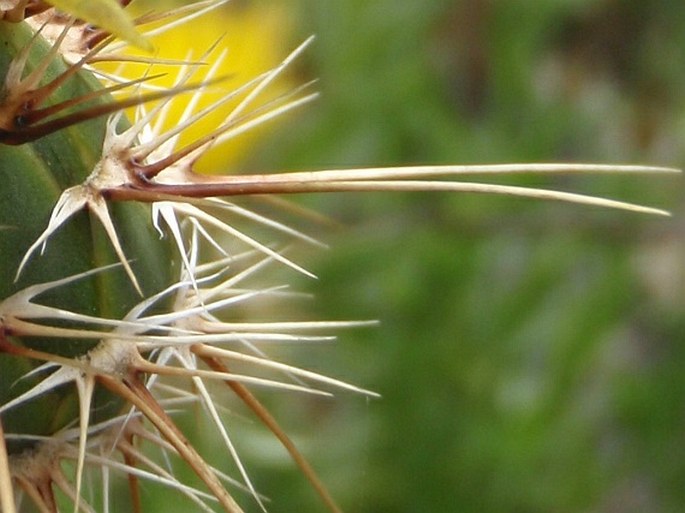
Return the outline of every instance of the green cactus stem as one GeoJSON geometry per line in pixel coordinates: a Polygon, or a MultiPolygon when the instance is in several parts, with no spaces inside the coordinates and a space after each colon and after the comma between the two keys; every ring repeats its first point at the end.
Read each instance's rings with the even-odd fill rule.
{"type": "MultiPolygon", "coordinates": [[[[19,145],[0,144],[0,222],[3,228],[0,238],[0,298],[6,298],[28,286],[82,273],[118,261],[101,227],[85,212],[76,215],[72,222],[50,240],[43,254],[29,262],[17,280],[19,264],[30,246],[44,229],[53,207],[64,189],[81,182],[89,175],[101,155],[106,123],[104,118],[88,119],[19,145]]],[[[0,22],[0,69],[8,70],[22,52],[28,53],[20,77],[26,79],[34,70],[43,68],[37,89],[68,73],[72,75],[44,101],[48,104],[56,104],[101,90],[103,86],[88,72],[70,73],[70,67],[58,56],[53,55],[52,46],[34,34],[26,24],[0,22]]],[[[173,260],[167,241],[161,240],[151,225],[148,205],[128,203],[115,205],[112,214],[127,254],[133,259],[132,265],[146,295],[156,292],[170,284],[173,260]]],[[[41,303],[97,317],[120,318],[141,299],[122,269],[97,274],[43,294],[41,303]]],[[[74,390],[63,387],[28,404],[1,414],[6,432],[46,435],[54,433],[78,417],[74,390]]],[[[34,379],[19,380],[37,364],[27,359],[6,354],[0,354],[0,404],[4,404],[36,384],[34,379]]],[[[97,343],[97,339],[53,338],[4,333],[13,344],[70,357],[83,355],[97,343]]],[[[11,121],[20,117],[11,103],[0,102],[0,117],[11,121]]],[[[103,414],[102,404],[112,402],[111,394],[100,394],[92,409],[99,415],[103,414]]],[[[5,100],[13,96],[12,85],[5,76],[5,84],[0,95],[5,100]]],[[[91,105],[107,105],[112,100],[105,96],[90,100],[91,105]]],[[[17,120],[17,131],[24,129],[17,120]]]]}

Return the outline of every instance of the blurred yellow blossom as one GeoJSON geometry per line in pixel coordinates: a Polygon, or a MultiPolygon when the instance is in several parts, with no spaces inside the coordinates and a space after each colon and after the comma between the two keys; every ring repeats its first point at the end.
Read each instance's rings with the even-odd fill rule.
{"type": "MultiPolygon", "coordinates": [[[[213,77],[224,77],[217,84],[210,86],[198,101],[197,110],[202,109],[272,68],[281,61],[291,48],[290,36],[293,23],[288,10],[283,4],[262,2],[227,2],[208,13],[157,35],[154,30],[165,23],[147,25],[141,30],[148,35],[155,49],[152,55],[135,48],[127,48],[127,53],[158,61],[154,65],[127,63],[123,65],[110,64],[105,67],[128,79],[139,78],[143,72],[149,75],[165,74],[149,83],[157,87],[172,87],[179,74],[179,64],[165,64],[160,61],[200,61],[204,63],[194,76],[203,77],[219,61],[213,77]],[[227,54],[220,62],[217,57],[221,52],[217,49],[205,61],[202,56],[219,41],[219,49],[227,49],[227,54]]],[[[243,160],[268,127],[259,126],[233,140],[226,141],[204,154],[195,169],[201,172],[227,173],[243,160]]],[[[199,121],[181,135],[180,142],[185,144],[215,129],[241,98],[237,98],[199,121]]],[[[141,16],[154,9],[182,7],[183,2],[155,2],[144,0],[132,3],[129,7],[133,16],[141,16]]],[[[296,83],[285,76],[270,86],[258,104],[262,105],[277,96],[295,87],[296,83]]],[[[179,119],[187,101],[174,101],[167,117],[168,121],[179,119]]],[[[172,122],[162,127],[166,130],[172,122]]]]}

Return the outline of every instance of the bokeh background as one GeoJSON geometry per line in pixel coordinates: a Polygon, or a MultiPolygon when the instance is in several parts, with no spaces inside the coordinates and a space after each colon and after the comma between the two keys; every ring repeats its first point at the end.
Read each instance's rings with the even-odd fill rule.
{"type": "MultiPolygon", "coordinates": [[[[334,227],[314,222],[307,229],[331,246],[326,250],[308,248],[298,256],[319,280],[286,274],[291,285],[314,296],[291,307],[301,317],[316,319],[380,319],[379,327],[342,331],[336,344],[276,350],[273,354],[379,392],[380,401],[342,393],[332,400],[260,392],[347,512],[674,513],[685,510],[685,249],[683,177],[523,177],[507,183],[549,186],[653,204],[673,210],[673,218],[659,218],[585,207],[497,197],[438,194],[345,194],[304,197],[295,200],[337,221],[334,227]]],[[[233,172],[315,169],[367,165],[587,161],[685,166],[685,4],[675,0],[429,0],[259,0],[234,2],[226,8],[229,18],[256,9],[279,12],[278,30],[271,31],[281,57],[311,33],[318,37],[289,77],[296,83],[318,78],[319,101],[265,131],[228,165],[233,172]]],[[[271,512],[321,512],[324,507],[275,441],[236,406],[237,445],[259,490],[271,498],[271,512]]],[[[259,509],[243,496],[248,512],[259,509]]]]}

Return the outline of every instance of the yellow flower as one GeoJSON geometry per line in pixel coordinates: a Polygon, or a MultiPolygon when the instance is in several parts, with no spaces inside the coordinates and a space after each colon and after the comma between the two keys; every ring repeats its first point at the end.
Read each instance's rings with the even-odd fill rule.
{"type": "MultiPolygon", "coordinates": [[[[128,54],[143,57],[152,57],[158,61],[175,61],[202,60],[202,56],[215,45],[227,52],[215,72],[215,76],[223,78],[198,99],[198,109],[205,107],[278,64],[283,57],[283,49],[287,48],[292,36],[292,22],[289,11],[283,4],[260,2],[249,4],[225,2],[206,15],[189,20],[173,30],[166,30],[149,38],[155,48],[152,55],[136,48],[127,49],[128,54]]],[[[260,126],[207,152],[198,163],[196,170],[207,173],[225,173],[235,171],[235,166],[243,160],[267,128],[260,126]]],[[[117,69],[117,74],[126,79],[138,78],[143,74],[165,74],[149,84],[159,87],[171,87],[178,72],[178,64],[156,64],[148,69],[146,64],[128,64],[117,68],[113,63],[104,69],[117,69]]],[[[220,110],[203,118],[181,136],[181,144],[188,143],[199,134],[206,134],[220,123],[225,112],[239,103],[237,99],[226,105],[220,110]]],[[[277,82],[271,85],[262,103],[296,87],[295,81],[281,76],[277,82]]],[[[181,101],[172,103],[165,128],[170,128],[170,124],[181,115],[186,102],[181,101]]],[[[144,14],[158,2],[135,2],[131,5],[133,14],[144,14]]],[[[201,80],[210,66],[202,66],[195,75],[195,80],[201,80]]],[[[145,27],[145,33],[164,26],[164,22],[145,27]]],[[[216,60],[218,51],[209,59],[216,60]]]]}

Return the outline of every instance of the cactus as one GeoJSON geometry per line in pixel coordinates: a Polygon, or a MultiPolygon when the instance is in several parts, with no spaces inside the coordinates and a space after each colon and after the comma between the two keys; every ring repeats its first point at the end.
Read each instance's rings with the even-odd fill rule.
{"type": "Polygon", "coordinates": [[[0,69],[5,70],[0,106],[0,400],[0,511],[17,512],[17,497],[43,511],[59,511],[67,501],[74,510],[94,511],[83,494],[85,468],[98,469],[105,501],[110,473],[128,477],[132,510],[140,511],[139,481],[153,480],[174,490],[205,510],[242,511],[223,475],[208,464],[169,413],[182,405],[201,404],[238,469],[239,481],[262,507],[262,500],[239,459],[207,383],[224,383],[283,444],[331,511],[340,511],[306,460],[250,390],[254,386],[319,395],[334,387],[372,396],[373,392],[271,359],[253,349],[264,340],[326,340],[323,331],[366,324],[362,322],[304,322],[270,323],[230,322],[226,316],[232,306],[282,294],[278,287],[252,287],[248,279],[271,261],[310,274],[279,249],[233,227],[235,217],[309,244],[317,241],[282,224],[245,210],[227,199],[241,195],[371,191],[424,191],[502,194],[564,201],[666,215],[658,209],[571,193],[454,180],[462,176],[522,173],[668,173],[674,170],[656,167],[565,164],[394,167],[257,175],[200,175],[194,169],[197,159],[213,146],[308,103],[315,95],[302,88],[259,104],[260,95],[309,44],[308,40],[274,68],[205,108],[195,107],[200,97],[223,83],[212,65],[225,57],[215,47],[187,62],[163,63],[177,70],[173,85],[161,89],[150,86],[156,74],[154,65],[142,76],[115,79],[100,68],[102,61],[126,58],[124,41],[145,48],[151,44],[140,33],[147,23],[184,20],[224,4],[224,0],[209,0],[132,20],[116,2],[99,1],[82,11],[83,2],[53,2],[64,14],[44,2],[18,1],[4,11],[0,29],[0,69]],[[205,485],[202,490],[183,483],[137,444],[141,440],[185,461],[205,485]],[[209,112],[226,108],[225,120],[187,144],[178,139],[209,112]],[[234,362],[255,369],[254,375],[231,372],[234,362]],[[173,104],[180,118],[163,123],[173,104]]]}

